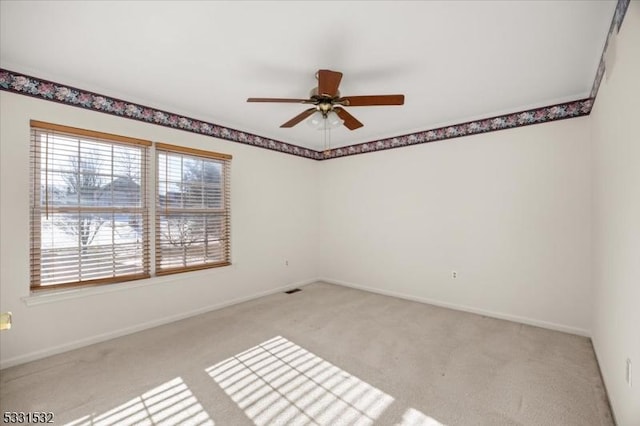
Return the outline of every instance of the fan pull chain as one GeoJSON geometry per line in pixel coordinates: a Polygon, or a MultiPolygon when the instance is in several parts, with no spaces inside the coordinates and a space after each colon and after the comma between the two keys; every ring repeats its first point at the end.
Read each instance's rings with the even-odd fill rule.
{"type": "Polygon", "coordinates": [[[323,118],[324,131],[323,129],[324,148],[323,153],[326,158],[329,154],[330,145],[331,139],[331,134],[330,136],[331,129],[328,125],[328,119],[325,115],[323,118]]]}

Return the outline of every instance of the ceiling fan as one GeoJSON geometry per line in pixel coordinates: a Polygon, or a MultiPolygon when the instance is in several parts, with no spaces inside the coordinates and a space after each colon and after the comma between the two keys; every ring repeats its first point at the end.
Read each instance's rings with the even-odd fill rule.
{"type": "Polygon", "coordinates": [[[329,114],[333,111],[343,122],[344,126],[350,130],[354,130],[364,125],[342,107],[404,105],[404,94],[384,95],[348,96],[342,97],[338,89],[343,75],[341,72],[326,70],[319,70],[316,75],[318,86],[312,89],[309,99],[269,98],[248,98],[246,102],[302,103],[314,105],[280,126],[284,128],[291,128],[317,112],[321,114],[322,118],[327,119],[329,114]]]}

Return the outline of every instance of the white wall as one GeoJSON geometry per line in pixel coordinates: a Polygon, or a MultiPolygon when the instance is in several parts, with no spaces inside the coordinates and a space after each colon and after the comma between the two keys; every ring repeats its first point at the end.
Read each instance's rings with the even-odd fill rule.
{"type": "Polygon", "coordinates": [[[320,163],[238,144],[7,93],[0,91],[0,311],[14,312],[14,329],[0,335],[0,368],[199,312],[319,277],[334,282],[587,335],[593,334],[595,348],[617,420],[621,426],[640,423],[640,132],[635,122],[640,111],[640,56],[636,52],[640,36],[640,5],[632,2],[622,28],[613,76],[603,82],[592,116],[333,160],[320,163]],[[83,296],[28,307],[22,299],[29,294],[28,183],[29,118],[232,154],[233,266],[109,287],[107,292],[86,291],[83,296]],[[624,383],[624,364],[627,356],[634,361],[634,389],[624,383]],[[459,275],[454,281],[450,275],[454,269],[459,275]]]}
{"type": "Polygon", "coordinates": [[[618,425],[640,425],[640,129],[638,122],[640,115],[640,2],[631,2],[617,40],[616,58],[611,75],[603,80],[591,116],[593,148],[594,214],[593,220],[594,256],[593,272],[595,292],[594,303],[593,342],[618,425]],[[627,357],[633,361],[633,388],[628,387],[625,381],[625,365],[627,357]]]}
{"type": "Polygon", "coordinates": [[[588,117],[574,119],[327,161],[321,169],[321,272],[328,281],[521,321],[582,334],[589,334],[591,308],[590,247],[590,154],[588,117]],[[452,270],[458,271],[458,279],[451,279],[452,270]]]}
{"type": "Polygon", "coordinates": [[[0,292],[0,312],[12,311],[14,322],[12,331],[0,333],[0,366],[4,367],[162,322],[172,317],[182,317],[236,300],[274,291],[290,284],[304,282],[316,277],[316,252],[318,207],[316,189],[318,162],[248,146],[76,108],[1,91],[0,96],[0,292]],[[28,307],[21,299],[29,294],[29,196],[27,191],[29,179],[29,119],[38,120],[232,154],[232,266],[129,283],[108,288],[121,290],[98,294],[94,290],[84,291],[85,297],[64,300],[28,307]],[[289,259],[289,266],[285,267],[285,258],[289,259]]]}

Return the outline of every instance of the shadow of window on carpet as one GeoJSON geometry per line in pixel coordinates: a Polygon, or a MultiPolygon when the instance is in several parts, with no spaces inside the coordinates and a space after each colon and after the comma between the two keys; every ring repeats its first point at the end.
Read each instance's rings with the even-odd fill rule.
{"type": "Polygon", "coordinates": [[[170,426],[187,425],[214,426],[214,423],[185,383],[181,378],[177,377],[111,410],[99,415],[91,414],[66,424],[69,426],[76,426],[137,425],[163,425],[170,426]]]}
{"type": "MultiPolygon", "coordinates": [[[[277,336],[210,367],[205,370],[256,425],[289,425],[318,424],[323,425],[346,424],[372,425],[393,401],[393,397],[317,356],[283,337],[277,336]]],[[[403,416],[402,425],[413,425],[436,426],[440,423],[414,409],[408,409],[403,416]]]]}

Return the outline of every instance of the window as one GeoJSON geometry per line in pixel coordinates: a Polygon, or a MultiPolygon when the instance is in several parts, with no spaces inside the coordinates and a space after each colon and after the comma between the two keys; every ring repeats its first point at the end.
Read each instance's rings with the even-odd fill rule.
{"type": "Polygon", "coordinates": [[[147,203],[148,148],[151,142],[35,121],[31,121],[31,289],[38,289],[118,282],[149,277],[149,225],[147,203]]]}
{"type": "Polygon", "coordinates": [[[230,155],[222,154],[163,144],[31,120],[31,201],[30,206],[31,228],[31,290],[114,283],[230,264],[230,155]],[[153,174],[150,166],[154,145],[156,158],[153,174]],[[156,204],[148,202],[155,193],[156,204]],[[151,226],[155,208],[155,229],[151,226]],[[155,183],[148,177],[155,175],[155,183]]]}
{"type": "Polygon", "coordinates": [[[158,275],[226,265],[230,265],[230,164],[231,156],[227,155],[156,143],[157,171],[156,223],[156,271],[158,275]]]}

